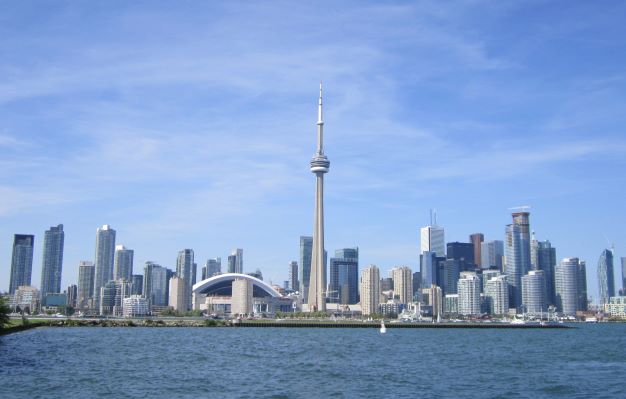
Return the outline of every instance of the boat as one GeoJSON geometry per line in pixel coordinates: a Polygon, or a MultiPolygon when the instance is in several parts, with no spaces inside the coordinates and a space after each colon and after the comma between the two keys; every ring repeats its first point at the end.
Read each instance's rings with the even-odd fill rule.
{"type": "Polygon", "coordinates": [[[522,325],[526,324],[526,321],[522,319],[520,319],[514,318],[511,322],[510,320],[510,324],[515,325],[522,325]]]}
{"type": "Polygon", "coordinates": [[[381,324],[380,331],[381,334],[385,334],[386,332],[386,328],[384,322],[384,320],[381,320],[381,324]]]}

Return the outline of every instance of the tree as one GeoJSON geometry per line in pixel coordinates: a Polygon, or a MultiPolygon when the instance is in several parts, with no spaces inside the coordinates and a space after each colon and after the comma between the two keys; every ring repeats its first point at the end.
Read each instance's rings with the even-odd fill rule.
{"type": "Polygon", "coordinates": [[[5,302],[5,298],[0,296],[0,329],[5,328],[3,327],[10,322],[9,316],[11,310],[7,304],[5,302]]]}

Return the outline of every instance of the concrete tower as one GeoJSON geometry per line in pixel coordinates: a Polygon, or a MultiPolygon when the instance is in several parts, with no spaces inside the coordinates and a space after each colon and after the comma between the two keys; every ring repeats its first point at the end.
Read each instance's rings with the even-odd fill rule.
{"type": "Polygon", "coordinates": [[[325,296],[326,279],[326,275],[324,253],[324,220],[323,197],[323,175],[328,172],[330,163],[328,159],[323,152],[323,129],[322,106],[322,86],[320,82],[320,93],[318,107],[317,136],[317,151],[310,163],[311,172],[316,175],[316,191],[313,242],[312,243],[312,256],[308,299],[308,303],[310,311],[326,311],[326,300],[325,296]]]}

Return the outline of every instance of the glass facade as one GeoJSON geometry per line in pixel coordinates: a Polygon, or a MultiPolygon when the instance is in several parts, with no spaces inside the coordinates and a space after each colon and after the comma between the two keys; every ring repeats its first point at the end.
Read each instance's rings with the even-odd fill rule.
{"type": "Polygon", "coordinates": [[[42,265],[42,271],[40,291],[44,299],[43,304],[47,305],[45,296],[49,293],[60,293],[61,289],[61,282],[64,242],[64,238],[63,225],[61,224],[45,231],[44,242],[44,247],[42,265]]]}
{"type": "Polygon", "coordinates": [[[358,248],[348,248],[335,251],[335,257],[330,259],[330,263],[329,284],[327,296],[329,298],[328,302],[346,304],[355,304],[359,302],[358,293],[358,248]]]}
{"type": "Polygon", "coordinates": [[[605,248],[602,252],[599,258],[597,272],[598,272],[599,294],[600,305],[603,306],[609,302],[609,298],[615,296],[614,270],[613,263],[613,254],[611,250],[605,248]]]}

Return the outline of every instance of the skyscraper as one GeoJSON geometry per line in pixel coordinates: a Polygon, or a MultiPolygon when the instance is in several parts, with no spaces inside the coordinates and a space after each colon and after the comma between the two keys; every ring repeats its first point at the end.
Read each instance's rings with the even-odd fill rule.
{"type": "Polygon", "coordinates": [[[360,290],[360,300],[363,315],[370,315],[378,312],[378,308],[380,303],[380,273],[378,267],[372,265],[362,271],[360,290]]]}
{"type": "Polygon", "coordinates": [[[300,236],[300,244],[299,248],[300,260],[299,265],[300,269],[299,272],[300,282],[299,280],[300,286],[299,290],[303,299],[303,303],[308,303],[308,296],[310,277],[311,264],[312,252],[312,242],[313,238],[309,236],[300,236]]]}
{"type": "Polygon", "coordinates": [[[438,285],[441,287],[443,296],[458,293],[458,281],[460,277],[461,271],[460,261],[455,259],[447,259],[445,260],[439,260],[437,264],[438,272],[438,278],[437,276],[438,285]]]}
{"type": "Polygon", "coordinates": [[[358,248],[348,248],[335,251],[335,257],[330,259],[329,274],[329,290],[328,294],[329,302],[345,304],[353,304],[358,303],[358,248]]]}
{"type": "Polygon", "coordinates": [[[132,290],[131,295],[142,295],[143,293],[143,275],[134,275],[136,274],[132,275],[132,290]]]}
{"type": "Polygon", "coordinates": [[[469,236],[469,241],[473,244],[474,248],[474,258],[473,262],[476,266],[480,266],[481,264],[481,245],[484,241],[484,235],[481,233],[474,233],[469,236]]]}
{"type": "Polygon", "coordinates": [[[412,286],[412,270],[408,267],[404,266],[395,268],[391,271],[393,280],[394,290],[394,295],[399,301],[401,303],[407,304],[412,302],[413,298],[412,286]]]}
{"type": "Polygon", "coordinates": [[[505,272],[508,277],[508,282],[510,286],[510,306],[516,308],[521,306],[521,277],[530,271],[530,244],[529,221],[529,212],[514,212],[512,215],[513,223],[506,226],[506,238],[505,247],[506,265],[505,272]]]}
{"type": "Polygon", "coordinates": [[[504,271],[503,269],[504,245],[503,241],[497,240],[489,241],[481,243],[481,268],[485,269],[492,268],[496,268],[497,270],[504,271]]]}
{"type": "Polygon", "coordinates": [[[435,224],[436,225],[431,225],[421,228],[420,231],[421,240],[420,241],[420,255],[426,251],[435,252],[437,257],[445,257],[445,241],[444,228],[435,224]]]}
{"type": "Polygon", "coordinates": [[[298,269],[298,265],[297,261],[291,261],[289,265],[289,289],[294,291],[298,291],[299,289],[298,269]]]}
{"type": "Polygon", "coordinates": [[[436,253],[432,251],[424,251],[420,256],[420,269],[422,281],[421,286],[423,288],[429,288],[433,285],[439,285],[439,282],[437,280],[437,260],[436,253]]]}
{"type": "Polygon", "coordinates": [[[169,284],[169,291],[168,306],[173,308],[176,311],[183,312],[187,310],[185,307],[186,306],[185,301],[185,283],[183,279],[179,277],[175,276],[170,279],[169,284]]]}
{"type": "Polygon", "coordinates": [[[238,249],[234,249],[228,257],[228,273],[243,273],[243,249],[236,248],[238,249]]]}
{"type": "Polygon", "coordinates": [[[10,281],[9,294],[14,294],[18,287],[23,286],[30,286],[31,284],[32,265],[33,257],[34,235],[29,235],[15,234],[14,239],[12,257],[10,281]]]}
{"type": "Polygon", "coordinates": [[[116,231],[112,229],[109,225],[102,225],[104,226],[97,228],[95,258],[95,271],[94,294],[96,310],[99,308],[99,304],[98,300],[100,295],[100,288],[107,282],[113,279],[113,272],[115,245],[116,231]]]}
{"type": "Polygon", "coordinates": [[[326,286],[326,271],[324,247],[324,209],[323,204],[324,182],[324,174],[328,172],[330,163],[323,151],[323,132],[322,103],[322,86],[320,83],[320,93],[318,107],[317,136],[317,150],[310,163],[311,172],[316,175],[316,192],[312,249],[311,269],[310,273],[309,286],[308,303],[310,311],[326,311],[326,296],[325,292],[326,286]]]}
{"type": "Polygon", "coordinates": [[[94,297],[95,269],[93,262],[89,261],[80,261],[79,266],[78,288],[77,301],[77,308],[85,309],[89,307],[89,302],[90,298],[94,297]]]}
{"type": "Polygon", "coordinates": [[[446,245],[447,249],[447,253],[446,255],[447,259],[454,259],[459,261],[459,264],[462,271],[470,271],[475,269],[474,258],[475,260],[475,254],[474,252],[475,246],[471,243],[451,242],[446,245]]]}
{"type": "Polygon", "coordinates": [[[462,272],[458,281],[458,312],[462,315],[478,315],[481,313],[480,304],[480,298],[481,284],[479,279],[475,272],[462,272]]]}
{"type": "Polygon", "coordinates": [[[191,249],[185,249],[178,252],[176,275],[184,280],[183,289],[183,293],[182,293],[184,300],[183,306],[185,311],[191,310],[192,285],[194,258],[194,251],[191,249]]]}
{"type": "Polygon", "coordinates": [[[535,314],[547,311],[546,280],[545,275],[546,273],[542,270],[531,270],[528,274],[522,277],[522,304],[525,312],[528,313],[535,314]]]}
{"type": "Polygon", "coordinates": [[[604,249],[602,252],[598,261],[598,268],[597,268],[599,288],[599,303],[603,309],[605,304],[609,303],[609,298],[615,296],[614,272],[613,261],[613,252],[609,249],[604,249]]]}
{"type": "Polygon", "coordinates": [[[219,258],[208,259],[205,264],[203,275],[203,279],[209,278],[214,276],[217,275],[221,274],[221,258],[217,257],[219,258]]]}
{"type": "Polygon", "coordinates": [[[578,299],[577,302],[577,310],[582,311],[587,311],[588,309],[587,289],[586,266],[586,261],[579,261],[577,269],[577,295],[578,299]]]}
{"type": "Polygon", "coordinates": [[[128,281],[131,281],[133,273],[133,264],[134,252],[132,249],[128,249],[122,245],[117,245],[115,248],[114,273],[115,279],[124,279],[128,281]]]}
{"type": "Polygon", "coordinates": [[[621,264],[622,284],[622,294],[623,296],[626,295],[626,257],[621,257],[621,264]]]}
{"type": "Polygon", "coordinates": [[[168,297],[167,299],[167,269],[153,262],[147,261],[144,268],[143,289],[143,296],[148,300],[150,308],[167,306],[168,297]]]}
{"type": "Polygon", "coordinates": [[[536,253],[534,269],[544,271],[544,275],[546,282],[546,299],[548,305],[553,305],[556,303],[555,296],[555,285],[554,276],[556,264],[556,249],[551,244],[548,240],[545,241],[537,241],[535,249],[536,253]]]}
{"type": "Polygon", "coordinates": [[[58,225],[45,231],[41,282],[40,291],[44,302],[47,293],[60,293],[61,289],[61,281],[63,257],[64,239],[63,224],[58,225]]]}
{"type": "Polygon", "coordinates": [[[565,258],[556,266],[555,275],[556,305],[558,311],[565,315],[571,316],[575,316],[577,310],[579,306],[579,284],[578,280],[579,270],[579,258],[565,258]]]}

